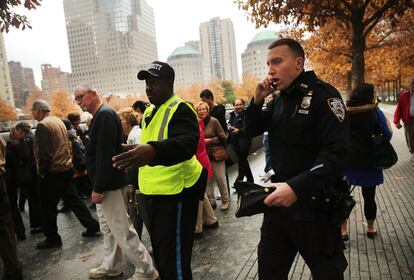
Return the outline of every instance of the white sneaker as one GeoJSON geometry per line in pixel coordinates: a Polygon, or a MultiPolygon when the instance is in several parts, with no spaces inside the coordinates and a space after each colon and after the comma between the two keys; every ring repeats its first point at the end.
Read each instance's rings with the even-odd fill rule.
{"type": "Polygon", "coordinates": [[[159,275],[157,271],[157,270],[154,269],[151,275],[146,276],[144,275],[138,275],[135,273],[129,278],[126,280],[154,280],[158,279],[159,275]]]}
{"type": "Polygon", "coordinates": [[[89,270],[89,277],[95,279],[97,279],[105,277],[115,277],[119,276],[124,273],[123,272],[122,270],[118,272],[114,271],[109,271],[102,267],[96,267],[98,268],[93,268],[89,270]]]}
{"type": "Polygon", "coordinates": [[[273,170],[271,168],[265,175],[262,179],[263,182],[265,183],[270,180],[273,175],[275,174],[273,170]]]}

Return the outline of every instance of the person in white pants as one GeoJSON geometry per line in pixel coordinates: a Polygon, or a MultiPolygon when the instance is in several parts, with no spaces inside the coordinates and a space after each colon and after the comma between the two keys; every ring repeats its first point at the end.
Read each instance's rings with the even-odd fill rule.
{"type": "Polygon", "coordinates": [[[92,114],[93,118],[88,132],[89,138],[89,144],[87,148],[87,170],[93,185],[93,191],[91,195],[92,202],[96,204],[100,227],[104,235],[104,257],[101,265],[88,271],[90,278],[116,277],[123,273],[122,250],[135,266],[135,272],[129,280],[154,280],[158,278],[158,273],[154,266],[150,255],[140,240],[127,215],[126,201],[125,173],[112,166],[112,157],[122,152],[122,127],[121,122],[116,112],[102,103],[97,90],[87,85],[80,85],[75,90],[75,100],[82,109],[92,114]]]}

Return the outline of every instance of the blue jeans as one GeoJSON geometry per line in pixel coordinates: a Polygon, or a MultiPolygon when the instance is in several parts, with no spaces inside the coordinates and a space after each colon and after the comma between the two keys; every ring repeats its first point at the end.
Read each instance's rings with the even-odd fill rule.
{"type": "Polygon", "coordinates": [[[270,151],[269,136],[268,134],[264,134],[263,139],[263,143],[265,156],[265,160],[266,164],[264,170],[265,174],[266,173],[272,169],[271,164],[271,155],[270,151]]]}

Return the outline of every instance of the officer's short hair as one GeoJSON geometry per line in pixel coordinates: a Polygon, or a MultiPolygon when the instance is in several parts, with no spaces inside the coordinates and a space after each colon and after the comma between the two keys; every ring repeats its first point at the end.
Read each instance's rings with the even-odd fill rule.
{"type": "Polygon", "coordinates": [[[279,46],[284,46],[282,45],[288,46],[291,51],[298,57],[302,57],[304,61],[305,59],[305,55],[303,47],[300,44],[300,43],[293,39],[289,38],[281,38],[283,39],[279,39],[273,42],[268,46],[268,50],[272,49],[279,46]]]}
{"type": "Polygon", "coordinates": [[[40,99],[33,101],[32,109],[35,110],[45,112],[50,112],[51,110],[49,103],[47,101],[40,99]]]}
{"type": "Polygon", "coordinates": [[[209,99],[214,100],[214,96],[212,92],[210,91],[212,90],[207,89],[203,89],[205,90],[202,90],[200,94],[200,98],[205,98],[209,99]]]}

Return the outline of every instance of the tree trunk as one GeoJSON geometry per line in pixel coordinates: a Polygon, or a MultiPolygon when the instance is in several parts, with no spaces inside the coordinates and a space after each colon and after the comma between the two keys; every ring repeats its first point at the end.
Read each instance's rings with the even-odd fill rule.
{"type": "Polygon", "coordinates": [[[351,95],[350,94],[352,90],[352,75],[351,71],[348,71],[347,76],[347,82],[346,91],[347,95],[351,95]]]}
{"type": "Polygon", "coordinates": [[[365,63],[364,55],[366,46],[365,42],[363,22],[363,12],[359,10],[353,13],[352,18],[352,32],[353,30],[352,39],[352,65],[351,69],[352,73],[352,89],[364,83],[364,79],[365,63]]]}

